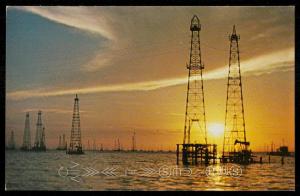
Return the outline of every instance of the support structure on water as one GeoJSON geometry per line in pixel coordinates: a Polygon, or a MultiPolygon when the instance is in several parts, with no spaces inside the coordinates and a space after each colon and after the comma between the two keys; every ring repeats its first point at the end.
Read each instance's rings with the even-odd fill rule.
{"type": "Polygon", "coordinates": [[[188,72],[188,83],[187,90],[186,109],[185,118],[184,133],[183,144],[177,144],[177,164],[181,153],[182,163],[187,164],[209,163],[213,160],[213,163],[216,158],[216,145],[207,143],[206,123],[205,110],[204,94],[202,72],[204,65],[201,59],[200,34],[201,26],[198,16],[194,15],[191,21],[190,29],[191,33],[190,58],[187,66],[188,72]],[[191,134],[193,130],[194,132],[193,139],[198,141],[191,142],[191,134]]]}
{"type": "Polygon", "coordinates": [[[70,140],[69,148],[66,150],[67,154],[84,154],[82,147],[81,138],[81,130],[80,123],[79,104],[79,100],[77,94],[76,95],[74,101],[73,115],[72,122],[72,126],[70,140]]]}
{"type": "Polygon", "coordinates": [[[223,149],[221,161],[224,163],[229,162],[234,163],[247,164],[253,162],[253,158],[251,150],[249,150],[250,143],[246,139],[246,133],[244,113],[243,97],[242,88],[242,84],[240,66],[239,46],[239,42],[240,36],[236,34],[235,26],[233,26],[233,31],[229,38],[230,43],[229,66],[227,85],[226,113],[225,116],[225,125],[223,145],[223,149]]]}
{"type": "Polygon", "coordinates": [[[181,151],[182,151],[181,156],[182,162],[185,164],[199,164],[197,163],[204,164],[208,164],[212,163],[215,164],[217,160],[217,145],[215,144],[177,144],[177,151],[176,149],[177,157],[177,164],[179,164],[180,156],[180,147],[182,147],[181,151]]]}

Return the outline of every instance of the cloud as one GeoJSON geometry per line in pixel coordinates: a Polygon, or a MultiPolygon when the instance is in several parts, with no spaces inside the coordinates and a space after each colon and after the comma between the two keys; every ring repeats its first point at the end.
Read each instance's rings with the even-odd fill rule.
{"type": "MultiPolygon", "coordinates": [[[[174,6],[160,7],[145,7],[87,6],[24,6],[22,7],[12,7],[22,10],[33,13],[57,23],[61,24],[105,37],[109,40],[108,44],[100,50],[96,52],[98,54],[82,65],[81,70],[88,72],[94,72],[106,66],[116,64],[123,60],[122,58],[131,54],[138,54],[140,58],[143,58],[142,50],[146,48],[150,48],[152,53],[151,45],[155,41],[160,44],[160,48],[166,47],[171,48],[178,45],[178,42],[184,40],[189,33],[187,28],[191,15],[196,13],[207,24],[204,32],[208,32],[215,37],[212,41],[223,39],[218,33],[224,33],[225,26],[241,20],[241,24],[246,25],[244,32],[245,36],[251,37],[249,41],[254,41],[258,39],[272,38],[279,33],[285,33],[290,31],[285,25],[291,24],[291,19],[292,7],[288,8],[281,8],[231,7],[178,7],[174,6]],[[229,10],[231,13],[230,17],[223,18],[229,10]]],[[[280,48],[281,41],[279,39],[276,47],[280,48]]],[[[259,43],[255,46],[259,48],[259,43]]]]}
{"type": "Polygon", "coordinates": [[[113,32],[108,24],[108,19],[105,14],[97,15],[97,18],[93,17],[91,10],[86,7],[77,6],[79,7],[56,6],[24,6],[22,7],[13,7],[15,8],[34,13],[52,21],[71,27],[80,29],[92,33],[96,33],[108,39],[113,40],[115,39],[113,32]]]}
{"type": "MultiPolygon", "coordinates": [[[[90,94],[94,93],[115,92],[145,91],[160,89],[183,84],[187,83],[187,77],[181,77],[179,78],[175,78],[165,79],[153,81],[145,81],[133,83],[128,83],[88,87],[69,89],[54,90],[50,89],[24,90],[12,92],[7,93],[7,98],[13,100],[19,100],[31,98],[43,97],[60,96],[74,94],[90,94]]],[[[275,72],[290,71],[294,71],[294,51],[293,47],[288,49],[261,56],[242,62],[241,61],[241,66],[242,76],[255,76],[263,74],[269,74],[275,72]]],[[[226,64],[226,66],[213,70],[203,74],[204,80],[222,79],[227,77],[228,68],[226,64]]]]}
{"type": "Polygon", "coordinates": [[[22,7],[12,7],[18,9],[36,14],[42,17],[57,23],[60,24],[87,32],[95,35],[99,35],[105,38],[109,41],[109,44],[104,47],[95,53],[99,53],[93,57],[89,61],[82,65],[81,70],[84,71],[88,71],[88,72],[97,70],[109,64],[112,59],[106,56],[110,49],[119,48],[119,46],[121,41],[117,39],[118,36],[113,32],[119,32],[114,29],[112,24],[115,24],[115,20],[107,10],[103,9],[94,10],[96,9],[89,7],[85,7],[77,6],[79,7],[56,6],[53,7],[49,6],[24,6],[22,7]]]}
{"type": "Polygon", "coordinates": [[[92,72],[109,65],[112,59],[112,57],[108,56],[105,51],[105,53],[104,54],[102,50],[101,53],[97,54],[94,58],[91,59],[82,66],[81,70],[86,71],[92,72]]]}

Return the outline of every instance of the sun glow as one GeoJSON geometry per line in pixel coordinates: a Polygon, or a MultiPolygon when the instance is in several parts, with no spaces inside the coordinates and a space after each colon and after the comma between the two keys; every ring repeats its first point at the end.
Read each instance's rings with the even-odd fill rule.
{"type": "Polygon", "coordinates": [[[219,137],[223,135],[224,129],[224,125],[220,123],[211,123],[209,124],[208,125],[208,130],[210,134],[211,135],[215,137],[219,137]]]}

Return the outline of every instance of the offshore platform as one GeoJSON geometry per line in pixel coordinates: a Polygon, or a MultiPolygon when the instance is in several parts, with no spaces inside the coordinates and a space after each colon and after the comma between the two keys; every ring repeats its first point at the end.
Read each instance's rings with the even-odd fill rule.
{"type": "Polygon", "coordinates": [[[45,128],[42,123],[42,112],[40,111],[38,111],[38,117],[36,127],[36,131],[35,142],[33,148],[30,150],[35,151],[46,151],[45,138],[45,128]]]}
{"type": "Polygon", "coordinates": [[[77,95],[77,93],[74,100],[73,116],[72,121],[72,127],[71,131],[70,142],[69,147],[66,152],[68,154],[84,154],[82,147],[81,138],[80,118],[79,111],[79,99],[77,95]]]}
{"type": "Polygon", "coordinates": [[[188,83],[187,90],[186,109],[185,116],[184,135],[183,144],[177,144],[177,148],[176,152],[177,158],[177,165],[179,162],[180,153],[183,164],[195,164],[202,163],[209,164],[211,161],[215,163],[217,156],[217,144],[207,144],[207,137],[206,124],[205,109],[204,94],[202,72],[204,65],[201,59],[200,34],[201,26],[199,18],[195,14],[191,21],[190,29],[191,33],[190,58],[187,66],[188,72],[188,83]],[[200,134],[198,142],[191,143],[191,137],[192,128],[200,134]]]}
{"type": "Polygon", "coordinates": [[[62,138],[60,134],[59,137],[59,143],[57,148],[55,149],[58,150],[67,150],[67,143],[65,139],[65,134],[63,134],[62,138]]]}
{"type": "Polygon", "coordinates": [[[230,45],[229,66],[229,70],[227,84],[226,114],[225,115],[225,125],[223,145],[223,150],[222,155],[221,162],[225,163],[229,162],[231,163],[248,164],[254,162],[252,153],[249,149],[250,143],[246,139],[246,133],[244,113],[242,86],[241,73],[240,69],[239,42],[240,36],[236,34],[235,26],[233,26],[233,32],[229,37],[230,45]]]}

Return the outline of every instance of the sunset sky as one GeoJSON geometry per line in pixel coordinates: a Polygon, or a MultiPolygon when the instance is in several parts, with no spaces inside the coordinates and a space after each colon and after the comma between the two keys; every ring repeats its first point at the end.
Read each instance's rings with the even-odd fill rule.
{"type": "MultiPolygon", "coordinates": [[[[175,150],[175,143],[182,143],[188,71],[185,64],[189,61],[190,33],[189,27],[191,18],[195,14],[199,17],[201,25],[201,40],[202,60],[205,64],[204,75],[204,87],[207,128],[224,126],[229,50],[229,42],[228,38],[234,24],[240,37],[240,52],[246,127],[246,134],[252,150],[262,150],[273,141],[277,147],[283,143],[289,146],[290,150],[294,150],[294,46],[294,7],[138,7],[40,7],[8,7],[6,22],[6,136],[11,130],[15,131],[16,142],[19,147],[22,143],[26,111],[30,112],[31,140],[33,144],[36,129],[37,111],[42,110],[42,118],[45,125],[47,147],[52,148],[57,147],[59,134],[66,134],[68,140],[70,135],[74,97],[78,93],[80,104],[81,125],[83,145],[96,139],[97,144],[103,143],[104,149],[113,147],[115,138],[120,138],[121,145],[126,149],[131,148],[132,132],[136,132],[137,148],[175,150]]],[[[214,134],[208,129],[208,143],[218,143],[218,149],[222,150],[223,133],[214,134]]],[[[197,140],[191,132],[192,141],[197,140]]]]}

